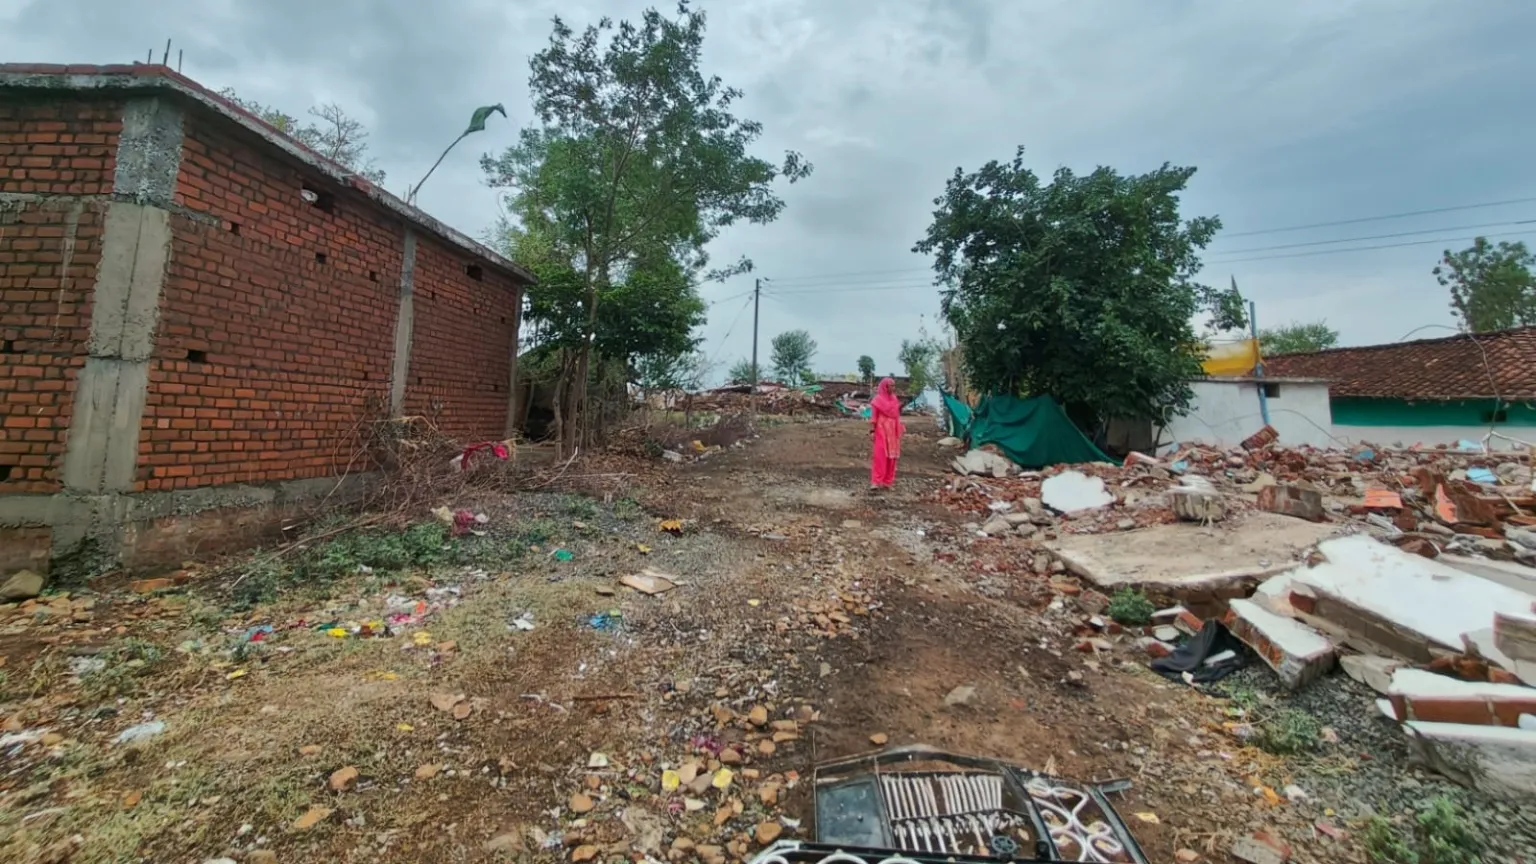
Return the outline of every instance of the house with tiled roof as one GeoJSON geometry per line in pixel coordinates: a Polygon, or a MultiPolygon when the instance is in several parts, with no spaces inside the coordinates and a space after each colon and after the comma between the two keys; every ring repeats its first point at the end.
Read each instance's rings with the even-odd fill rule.
{"type": "Polygon", "coordinates": [[[1265,376],[1327,380],[1333,434],[1344,439],[1390,444],[1453,444],[1460,440],[1479,440],[1494,431],[1493,446],[1519,446],[1499,436],[1536,442],[1536,326],[1481,333],[1461,333],[1453,336],[1371,346],[1343,348],[1263,358],[1265,376]]]}

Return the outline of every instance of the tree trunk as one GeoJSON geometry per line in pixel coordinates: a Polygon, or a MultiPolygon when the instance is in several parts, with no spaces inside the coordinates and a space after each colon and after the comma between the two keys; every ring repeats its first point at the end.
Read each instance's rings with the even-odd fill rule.
{"type": "MultiPolygon", "coordinates": [[[[598,292],[599,285],[607,285],[607,268],[603,268],[597,273],[593,273],[589,264],[587,272],[587,324],[584,330],[575,386],[572,391],[571,412],[572,422],[565,436],[573,452],[578,440],[587,440],[581,433],[585,427],[591,427],[588,404],[588,380],[590,372],[590,362],[595,334],[598,292]]],[[[589,250],[589,262],[592,257],[589,250]]]]}

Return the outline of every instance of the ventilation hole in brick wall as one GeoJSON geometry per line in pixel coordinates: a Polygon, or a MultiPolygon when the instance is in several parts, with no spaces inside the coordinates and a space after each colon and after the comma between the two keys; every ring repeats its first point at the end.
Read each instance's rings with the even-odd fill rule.
{"type": "Polygon", "coordinates": [[[418,386],[423,384],[423,378],[419,375],[416,381],[416,382],[418,386]]]}
{"type": "Polygon", "coordinates": [[[320,264],[324,264],[327,263],[328,257],[326,253],[322,252],[315,252],[315,261],[320,264]]]}
{"type": "Polygon", "coordinates": [[[493,384],[493,392],[501,392],[501,384],[493,384]]]}
{"type": "Polygon", "coordinates": [[[465,270],[466,274],[473,280],[479,281],[483,279],[483,268],[477,264],[467,264],[465,270]]]}
{"type": "Polygon", "coordinates": [[[368,276],[369,280],[373,282],[379,282],[379,275],[377,271],[369,271],[368,276]]]}
{"type": "Polygon", "coordinates": [[[331,194],[315,188],[306,183],[301,186],[301,197],[312,206],[326,213],[334,213],[334,198],[331,194]]]}
{"type": "Polygon", "coordinates": [[[19,353],[16,348],[13,340],[5,340],[0,343],[0,354],[10,354],[19,353]]]}
{"type": "Polygon", "coordinates": [[[502,325],[506,324],[507,320],[505,316],[500,316],[499,320],[502,325]]]}
{"type": "Polygon", "coordinates": [[[239,235],[241,228],[240,223],[232,221],[228,223],[228,230],[233,235],[239,235]]]}
{"type": "Polygon", "coordinates": [[[207,362],[207,352],[204,350],[192,349],[188,349],[187,354],[187,362],[200,364],[207,362]]]}
{"type": "Polygon", "coordinates": [[[5,482],[11,478],[13,470],[16,466],[5,464],[0,464],[0,482],[5,482]]]}

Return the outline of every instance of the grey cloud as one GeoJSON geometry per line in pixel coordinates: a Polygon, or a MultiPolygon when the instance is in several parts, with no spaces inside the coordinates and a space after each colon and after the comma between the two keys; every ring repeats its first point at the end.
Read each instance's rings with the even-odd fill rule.
{"type": "MultiPolygon", "coordinates": [[[[763,155],[802,149],[818,166],[808,182],[783,190],[789,207],[776,225],[734,227],[711,250],[717,262],[748,254],[769,279],[853,271],[905,271],[842,286],[888,284],[880,289],[788,293],[789,280],[762,305],[762,334],[803,326],[820,342],[822,367],[848,370],[863,352],[893,369],[897,343],[938,310],[920,258],[909,253],[948,174],[1027,147],[1026,159],[1042,175],[1064,164],[1083,172],[1101,163],[1136,172],[1169,161],[1201,168],[1184,200],[1188,214],[1219,214],[1231,232],[1536,195],[1536,167],[1526,154],[1536,123],[1528,84],[1536,75],[1528,34],[1536,29],[1536,4],[1423,0],[1313,0],[1266,4],[1208,0],[1156,3],[1096,0],[703,0],[711,18],[705,64],[747,94],[741,113],[764,123],[763,155]]],[[[511,115],[454,152],[422,193],[421,205],[478,237],[497,215],[494,193],[482,185],[476,156],[506,145],[529,119],[526,59],[545,44],[553,13],[580,27],[602,15],[633,17],[645,0],[503,2],[446,0],[430,5],[402,0],[35,0],[0,6],[0,57],[48,62],[126,62],[171,36],[187,51],[187,73],[297,113],[325,98],[372,122],[372,148],[395,188],[419,178],[477,105],[503,101],[511,115]]],[[[1326,317],[1353,343],[1396,339],[1420,324],[1449,324],[1444,293],[1429,274],[1440,245],[1266,260],[1236,250],[1341,237],[1536,217],[1536,205],[1284,234],[1217,238],[1205,276],[1218,284],[1234,275],[1268,322],[1326,317]]],[[[738,298],[713,308],[706,347],[725,361],[747,356],[751,323],[738,298]]],[[[752,287],[750,277],[704,289],[718,299],[752,287]]]]}

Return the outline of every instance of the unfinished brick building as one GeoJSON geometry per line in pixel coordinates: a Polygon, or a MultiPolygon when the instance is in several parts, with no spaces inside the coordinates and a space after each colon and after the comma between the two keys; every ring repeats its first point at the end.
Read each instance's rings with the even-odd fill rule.
{"type": "Polygon", "coordinates": [[[533,277],[513,263],[295,142],[233,104],[164,66],[0,66],[0,573],[24,567],[36,570],[87,538],[132,566],[163,564],[251,537],[308,497],[332,493],[352,454],[360,424],[383,413],[431,415],[446,433],[465,440],[501,438],[510,430],[521,292],[533,277]]]}

